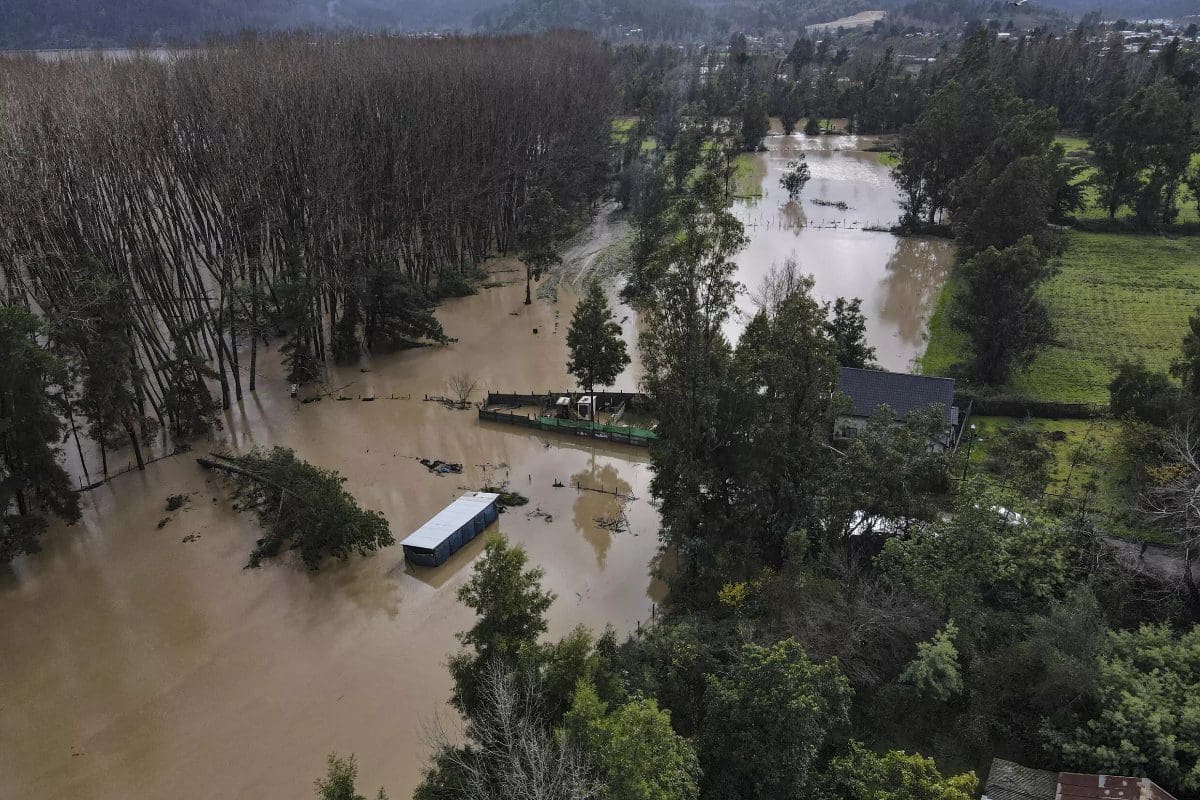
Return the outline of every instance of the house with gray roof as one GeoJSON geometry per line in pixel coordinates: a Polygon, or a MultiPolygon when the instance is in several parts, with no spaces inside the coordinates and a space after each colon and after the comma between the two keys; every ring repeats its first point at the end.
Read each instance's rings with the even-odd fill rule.
{"type": "Polygon", "coordinates": [[[917,375],[876,370],[844,367],[840,370],[837,387],[838,391],[850,399],[850,408],[835,420],[834,433],[836,438],[855,438],[865,427],[867,422],[881,407],[888,406],[898,424],[913,412],[935,406],[941,408],[945,422],[945,436],[933,445],[939,450],[949,446],[959,423],[959,409],[954,405],[955,381],[950,378],[917,375]]]}

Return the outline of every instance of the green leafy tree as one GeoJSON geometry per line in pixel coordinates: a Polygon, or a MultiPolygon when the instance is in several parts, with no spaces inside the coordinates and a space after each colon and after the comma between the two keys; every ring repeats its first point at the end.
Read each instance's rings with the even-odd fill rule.
{"type": "Polygon", "coordinates": [[[1185,176],[1185,182],[1190,192],[1198,214],[1200,214],[1200,163],[1198,163],[1187,172],[1185,176]]]}
{"type": "Polygon", "coordinates": [[[592,685],[583,680],[576,689],[571,708],[563,720],[563,734],[576,746],[597,772],[604,787],[602,795],[607,800],[694,800],[698,795],[699,763],[691,743],[673,730],[669,713],[660,709],[654,699],[635,699],[610,711],[592,685]]]}
{"type": "Polygon", "coordinates": [[[836,661],[813,663],[794,639],[785,639],[769,647],[745,644],[738,659],[723,672],[710,676],[706,700],[706,717],[700,737],[705,797],[756,797],[795,800],[809,796],[816,782],[818,757],[848,724],[851,690],[836,661]]]}
{"type": "MultiPolygon", "coordinates": [[[[1155,425],[1164,425],[1183,409],[1180,388],[1173,384],[1166,373],[1151,370],[1141,361],[1124,361],[1118,365],[1116,372],[1109,385],[1110,399],[1110,408],[1114,417],[1121,418],[1131,417],[1155,425]]],[[[1195,362],[1181,361],[1172,368],[1190,382],[1195,362]]],[[[1187,353],[1187,337],[1183,349],[1187,353]]],[[[1200,321],[1194,315],[1190,321],[1200,321]]]]}
{"type": "MultiPolygon", "coordinates": [[[[644,329],[639,338],[644,373],[643,384],[654,404],[659,422],[659,439],[651,454],[656,468],[650,491],[662,502],[663,538],[676,543],[694,539],[709,520],[698,503],[724,437],[713,423],[720,415],[720,398],[728,376],[730,349],[721,329],[731,313],[738,286],[733,279],[736,268],[730,257],[745,244],[745,233],[739,221],[729,212],[718,157],[708,157],[687,191],[672,198],[661,214],[661,234],[646,263],[644,285],[653,287],[643,307],[644,329]]],[[[691,575],[691,564],[685,561],[684,572],[691,575]]]]}
{"type": "Polygon", "coordinates": [[[802,116],[804,98],[802,85],[798,83],[792,83],[786,90],[780,100],[780,119],[785,135],[791,136],[795,131],[796,125],[802,116]]]}
{"type": "Polygon", "coordinates": [[[849,754],[832,759],[827,769],[824,784],[818,788],[815,796],[820,800],[972,800],[979,784],[975,773],[965,773],[955,776],[942,776],[933,759],[894,750],[879,755],[855,741],[851,741],[849,754]]]}
{"type": "Polygon", "coordinates": [[[963,263],[960,272],[962,287],[951,315],[952,324],[967,335],[971,343],[972,358],[968,366],[972,377],[981,383],[994,386],[1003,384],[1015,367],[1029,362],[1039,346],[1048,341],[1051,331],[1049,318],[1036,290],[1053,272],[1029,236],[1015,245],[1001,250],[990,247],[963,263]]]}
{"type": "Polygon", "coordinates": [[[958,633],[958,627],[952,622],[948,622],[930,641],[919,643],[917,655],[906,667],[900,677],[900,682],[911,687],[924,697],[940,702],[947,702],[960,695],[963,689],[963,682],[958,663],[959,656],[954,640],[958,633]]]}
{"type": "Polygon", "coordinates": [[[1171,368],[1171,373],[1181,380],[1184,392],[1194,401],[1200,401],[1200,307],[1188,320],[1188,330],[1182,341],[1180,358],[1175,361],[1171,368]]]}
{"type": "Polygon", "coordinates": [[[1005,249],[1029,235],[1044,252],[1058,249],[1058,237],[1051,235],[1047,225],[1059,199],[1059,171],[1064,149],[1053,142],[1059,126],[1054,109],[1034,109],[1013,104],[1014,113],[1000,125],[995,138],[966,173],[954,182],[949,204],[957,241],[965,258],[989,247],[1005,249]]]}
{"type": "Polygon", "coordinates": [[[69,522],[76,522],[80,516],[78,497],[67,474],[58,461],[61,430],[61,397],[66,375],[63,365],[37,341],[44,328],[34,316],[21,309],[4,306],[0,308],[0,412],[0,564],[6,564],[18,555],[39,551],[38,539],[47,526],[46,510],[69,522]]]}
{"type": "Polygon", "coordinates": [[[1131,206],[1139,223],[1147,225],[1172,222],[1177,214],[1177,196],[1192,150],[1190,110],[1172,81],[1164,79],[1138,90],[1100,123],[1092,143],[1096,167],[1092,181],[1111,220],[1122,206],[1131,206]]]}
{"type": "MultiPolygon", "coordinates": [[[[328,757],[327,775],[315,782],[317,797],[321,800],[366,800],[365,796],[358,794],[355,787],[358,770],[357,762],[353,755],[345,758],[332,753],[328,757]]],[[[376,800],[387,800],[387,796],[382,787],[376,796],[376,800]]]]}
{"type": "Polygon", "coordinates": [[[132,446],[139,468],[145,467],[136,426],[144,426],[145,421],[138,409],[138,384],[141,378],[136,362],[134,343],[127,316],[130,299],[125,286],[104,277],[98,264],[92,260],[88,267],[95,271],[72,287],[69,296],[61,299],[62,304],[54,310],[52,332],[55,343],[78,368],[81,396],[79,406],[90,422],[89,431],[92,439],[100,444],[104,474],[108,475],[107,450],[115,432],[125,436],[132,446]]]}
{"type": "Polygon", "coordinates": [[[735,515],[725,529],[730,546],[744,547],[747,542],[754,548],[740,557],[752,566],[757,559],[775,567],[781,563],[787,537],[797,529],[817,524],[817,509],[830,465],[828,436],[831,413],[830,395],[837,379],[836,346],[826,334],[826,309],[811,296],[812,278],[797,274],[791,261],[770,277],[759,301],[763,308],[750,320],[739,341],[734,361],[734,428],[737,447],[721,479],[735,515]]]}
{"type": "Polygon", "coordinates": [[[532,303],[531,287],[533,279],[540,279],[544,271],[561,262],[561,257],[557,251],[557,246],[568,220],[568,215],[548,189],[540,186],[532,189],[517,213],[516,241],[518,256],[526,266],[526,305],[532,303]]]}
{"type": "Polygon", "coordinates": [[[335,471],[319,468],[300,459],[289,448],[275,447],[270,450],[256,449],[241,455],[215,453],[209,458],[197,459],[203,466],[223,471],[231,478],[238,506],[243,510],[255,512],[265,535],[258,540],[246,566],[251,569],[260,566],[263,559],[277,555],[286,548],[297,550],[306,568],[316,571],[327,556],[346,561],[355,550],[363,556],[394,543],[387,520],[377,511],[362,509],[352,495],[343,488],[346,479],[335,471]]]}
{"type": "Polygon", "coordinates": [[[832,467],[821,492],[822,512],[819,516],[826,520],[829,537],[845,547],[851,535],[879,534],[879,520],[906,527],[934,518],[950,485],[949,477],[950,455],[944,447],[948,434],[944,408],[939,406],[913,411],[898,425],[891,409],[885,406],[878,410],[854,437],[837,443],[841,456],[832,460],[832,467]]]}
{"type": "Polygon", "coordinates": [[[790,200],[795,201],[800,197],[804,187],[811,178],[811,170],[805,161],[790,161],[778,184],[787,191],[790,200]]]}
{"type": "Polygon", "coordinates": [[[1042,493],[1050,479],[1050,467],[1053,461],[1053,454],[1043,441],[1044,435],[1028,420],[1022,420],[1016,424],[1004,428],[989,442],[983,465],[985,470],[999,477],[1005,485],[1009,485],[1030,497],[1037,497],[1042,493]]]}
{"type": "Polygon", "coordinates": [[[1000,511],[1011,506],[996,493],[975,485],[960,491],[952,515],[914,529],[905,539],[889,538],[876,562],[886,577],[900,581],[966,628],[966,623],[983,613],[985,597],[1001,607],[1033,608],[1062,596],[1078,576],[1074,566],[1076,543],[1068,529],[1027,518],[1018,524],[1000,511]]]}
{"type": "Polygon", "coordinates": [[[754,89],[750,89],[740,103],[741,138],[743,150],[750,152],[757,151],[762,146],[762,142],[770,130],[770,121],[767,110],[766,96],[764,92],[754,89]]]}
{"type": "Polygon", "coordinates": [[[873,366],[876,353],[874,348],[867,343],[866,332],[866,319],[861,310],[862,298],[847,299],[838,297],[832,306],[832,315],[826,324],[827,334],[837,347],[837,357],[839,365],[845,367],[868,368],[873,366]]]}
{"type": "Polygon", "coordinates": [[[584,297],[576,306],[567,335],[567,345],[569,350],[568,371],[575,376],[579,384],[586,392],[592,393],[594,386],[611,386],[631,360],[622,337],[620,325],[615,321],[601,285],[594,282],[589,287],[584,297]]]}
{"type": "Polygon", "coordinates": [[[942,212],[951,206],[956,185],[997,140],[1003,124],[1018,114],[1022,104],[1011,88],[998,79],[990,70],[984,69],[977,72],[963,70],[936,91],[916,121],[903,129],[897,149],[898,163],[892,174],[903,194],[901,225],[910,228],[937,222],[942,212]]]}
{"type": "Polygon", "coordinates": [[[1167,626],[1143,625],[1137,630],[1111,632],[1099,661],[1094,710],[1075,727],[1052,732],[1052,738],[1068,765],[1081,771],[1149,777],[1173,792],[1182,794],[1200,791],[1200,626],[1177,636],[1167,626]]]}
{"type": "Polygon", "coordinates": [[[545,573],[541,568],[527,568],[528,556],[522,547],[510,544],[503,536],[488,541],[483,555],[476,564],[472,576],[458,591],[458,599],[476,612],[477,620],[471,629],[458,635],[459,640],[466,649],[451,658],[449,666],[455,685],[452,700],[458,709],[469,717],[477,706],[479,687],[489,664],[494,663],[511,669],[537,645],[537,638],[547,630],[545,613],[553,602],[554,595],[541,589],[541,581],[545,573]]]}

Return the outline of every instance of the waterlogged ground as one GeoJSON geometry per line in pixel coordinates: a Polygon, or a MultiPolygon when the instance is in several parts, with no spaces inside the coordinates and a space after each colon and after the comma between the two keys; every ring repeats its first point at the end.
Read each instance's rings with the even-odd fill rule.
{"type": "Polygon", "coordinates": [[[803,272],[814,276],[816,297],[829,302],[840,296],[862,298],[869,342],[876,348],[878,363],[888,369],[906,371],[924,348],[926,321],[953,259],[953,244],[947,240],[918,237],[902,238],[886,232],[863,230],[869,227],[890,227],[898,221],[900,195],[880,154],[863,150],[876,142],[869,137],[784,135],[767,136],[767,151],[753,155],[755,173],[761,176],[761,196],[736,199],[733,210],[746,227],[749,245],[736,256],[739,281],[749,289],[737,301],[741,313],[726,325],[726,335],[737,337],[755,309],[753,295],[772,266],[796,257],[803,272]],[[798,201],[791,201],[778,182],[790,163],[803,158],[813,174],[798,201]],[[846,204],[847,208],[816,204],[816,200],[846,204]]]}
{"type": "MultiPolygon", "coordinates": [[[[257,534],[252,520],[231,511],[224,486],[183,454],[131,472],[87,494],[83,522],[47,533],[44,551],[0,573],[0,797],[51,800],[306,798],[330,751],[357,754],[364,789],[383,786],[397,799],[411,795],[438,719],[453,723],[445,661],[473,617],[454,597],[484,545],[481,537],[437,570],[409,570],[398,547],[309,574],[288,556],[257,570],[241,569],[257,534]],[[168,516],[163,504],[172,493],[190,494],[187,507],[168,516]]],[[[334,372],[322,401],[305,404],[289,397],[274,348],[260,352],[259,390],[226,416],[218,439],[238,449],[286,444],[311,462],[339,470],[363,505],[384,512],[398,541],[463,491],[506,480],[531,503],[503,514],[494,529],[526,547],[558,598],[550,612],[550,634],[558,637],[580,623],[598,630],[610,622],[626,633],[648,618],[665,590],[651,575],[657,551],[657,512],[649,502],[649,468],[645,451],[493,424],[422,398],[447,393],[447,376],[466,371],[484,391],[536,392],[567,387],[565,335],[579,282],[602,267],[602,251],[629,234],[605,208],[589,236],[573,246],[553,296],[524,307],[524,273],[513,261],[492,264],[493,289],[445,303],[437,313],[456,344],[371,358],[334,372]],[[421,457],[464,464],[464,475],[434,476],[418,462],[421,457]],[[625,513],[629,530],[614,533],[603,524],[625,513]]],[[[862,296],[870,335],[883,366],[903,370],[922,347],[923,322],[952,257],[950,244],[862,231],[864,224],[890,225],[899,212],[886,167],[854,137],[772,137],[758,161],[763,197],[735,203],[752,241],[738,259],[740,282],[753,289],[771,266],[794,254],[815,280],[819,297],[862,296]],[[779,175],[803,151],[814,174],[799,203],[790,203],[778,185],[779,175]],[[809,202],[817,198],[848,203],[845,211],[809,202]]],[[[630,308],[615,307],[633,352],[637,319],[630,308]]],[[[634,389],[639,369],[636,359],[617,388],[634,389]]],[[[114,470],[133,459],[124,451],[110,455],[114,470]]],[[[79,457],[68,447],[68,464],[79,473],[79,457]]],[[[746,320],[738,318],[726,333],[736,337],[746,320]]],[[[738,307],[753,311],[748,293],[738,307]]],[[[87,454],[94,478],[99,460],[87,454]]]]}
{"type": "MultiPolygon", "coordinates": [[[[358,755],[363,788],[386,787],[394,798],[407,798],[418,781],[435,721],[455,719],[444,703],[450,688],[444,662],[472,617],[454,598],[483,546],[482,536],[438,570],[407,569],[399,546],[309,575],[288,557],[256,570],[241,569],[257,532],[251,520],[230,511],[224,487],[186,455],[165,459],[87,494],[83,522],[47,533],[45,550],[0,575],[0,797],[74,800],[144,798],[307,798],[330,750],[358,755]],[[159,528],[167,495],[189,492],[189,504],[159,528]]],[[[289,398],[273,350],[260,354],[259,392],[226,417],[222,438],[238,448],[286,444],[307,460],[339,470],[363,505],[384,512],[398,541],[464,490],[507,478],[531,503],[504,513],[495,529],[523,545],[547,573],[544,584],[559,596],[549,614],[552,637],[583,624],[598,630],[611,621],[623,632],[648,619],[663,587],[650,577],[656,546],[657,513],[648,501],[646,452],[478,422],[473,411],[451,411],[422,397],[446,393],[445,376],[464,370],[479,378],[481,390],[526,391],[565,387],[565,332],[576,294],[560,286],[558,302],[524,306],[522,273],[496,271],[506,285],[447,303],[437,312],[457,344],[375,358],[334,375],[330,387],[353,400],[301,404],[289,398]],[[436,477],[418,463],[418,456],[463,463],[465,474],[436,477]],[[598,523],[626,512],[630,530],[614,533],[598,523]],[[628,503],[589,488],[638,497],[628,503]]]]}

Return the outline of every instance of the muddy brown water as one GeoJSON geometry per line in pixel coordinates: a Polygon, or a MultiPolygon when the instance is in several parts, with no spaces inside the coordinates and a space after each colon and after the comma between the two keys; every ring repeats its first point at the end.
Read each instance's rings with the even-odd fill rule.
{"type": "MultiPolygon", "coordinates": [[[[484,545],[482,536],[439,569],[408,568],[398,546],[309,574],[288,556],[255,570],[241,569],[257,532],[253,521],[231,511],[223,485],[185,454],[158,462],[87,494],[83,522],[47,532],[44,552],[18,560],[0,579],[0,798],[298,798],[311,796],[328,752],[355,753],[361,768],[360,790],[384,786],[395,799],[409,797],[429,751],[428,734],[438,718],[452,722],[445,659],[456,650],[455,632],[470,626],[472,615],[454,597],[484,545]],[[165,498],[172,493],[190,493],[190,503],[162,526],[165,498]]],[[[488,534],[502,533],[527,548],[557,598],[549,614],[551,637],[582,623],[598,631],[610,622],[626,633],[648,619],[665,588],[650,576],[657,551],[657,512],[649,501],[646,451],[477,421],[474,411],[453,411],[422,397],[446,393],[445,376],[463,369],[479,379],[481,391],[540,391],[567,386],[565,328],[576,297],[568,288],[556,302],[525,306],[519,273],[500,273],[510,284],[446,303],[438,313],[456,344],[377,357],[331,375],[330,385],[353,400],[301,404],[289,397],[273,351],[261,353],[259,391],[226,416],[220,438],[238,448],[286,444],[307,460],[339,470],[362,505],[384,512],[398,541],[464,490],[505,479],[531,502],[504,514],[488,534]],[[422,467],[418,456],[462,463],[465,474],[438,477],[422,467]],[[630,530],[614,533],[599,524],[625,511],[630,530]],[[629,503],[590,488],[636,496],[629,503]]],[[[631,372],[617,386],[633,389],[631,372]]]]}
{"type": "Polygon", "coordinates": [[[923,348],[927,319],[954,257],[953,243],[942,239],[917,237],[901,238],[886,232],[866,231],[867,226],[893,226],[900,216],[900,196],[880,155],[863,149],[875,143],[870,137],[777,135],[766,137],[767,151],[752,155],[761,182],[762,197],[736,199],[732,210],[745,225],[750,244],[735,257],[739,281],[749,290],[737,299],[740,312],[726,326],[726,335],[736,339],[755,309],[752,296],[771,267],[795,256],[802,271],[815,277],[814,295],[829,302],[840,296],[862,298],[868,339],[876,349],[878,363],[889,370],[908,370],[923,348]],[[803,157],[813,174],[798,201],[791,201],[778,183],[789,163],[803,157]],[[813,200],[846,203],[846,210],[817,204],[813,200]]]}
{"type": "MultiPolygon", "coordinates": [[[[395,799],[409,797],[430,749],[428,735],[439,718],[453,724],[445,659],[457,649],[454,633],[471,625],[471,614],[454,597],[484,545],[482,536],[437,570],[409,569],[398,546],[309,574],[288,556],[255,570],[241,569],[257,534],[253,521],[230,510],[225,487],[184,454],[119,477],[87,495],[81,524],[49,530],[43,553],[20,559],[0,576],[0,797],[76,800],[143,798],[307,798],[329,751],[357,754],[364,792],[383,785],[395,799]],[[189,503],[162,525],[166,497],[190,493],[189,503]]],[[[649,466],[645,450],[488,423],[422,398],[447,393],[446,376],[464,370],[480,381],[478,391],[537,392],[567,387],[565,335],[576,295],[567,279],[553,301],[523,306],[523,273],[513,261],[491,265],[502,286],[444,304],[437,313],[457,343],[367,359],[330,375],[331,395],[307,405],[290,398],[273,349],[260,353],[259,391],[226,415],[218,439],[238,449],[285,444],[309,461],[339,470],[363,505],[384,512],[398,541],[464,490],[506,480],[531,503],[504,513],[489,535],[502,533],[525,547],[557,598],[549,614],[551,637],[579,625],[631,632],[663,598],[664,586],[651,576],[657,554],[657,512],[648,500],[649,466]],[[464,475],[434,476],[416,460],[421,457],[465,464],[464,475]],[[614,533],[600,523],[626,513],[629,530],[614,533]],[[607,491],[637,497],[626,503],[607,491]]],[[[853,137],[774,137],[759,158],[765,196],[735,204],[752,240],[738,259],[740,280],[753,289],[771,265],[795,253],[822,298],[863,296],[871,340],[885,366],[902,369],[920,349],[923,324],[952,255],[947,243],[799,225],[838,218],[889,224],[899,208],[886,168],[853,137]],[[777,179],[797,150],[804,151],[814,175],[798,205],[787,203],[777,179]],[[807,203],[810,197],[846,201],[847,213],[807,203]]],[[[614,388],[636,388],[636,318],[626,306],[615,308],[635,360],[614,388]]],[[[604,216],[595,235],[614,241],[621,231],[604,216]]],[[[114,469],[132,459],[126,452],[111,454],[114,469]]],[[[68,445],[67,462],[78,472],[78,458],[68,445]]]]}

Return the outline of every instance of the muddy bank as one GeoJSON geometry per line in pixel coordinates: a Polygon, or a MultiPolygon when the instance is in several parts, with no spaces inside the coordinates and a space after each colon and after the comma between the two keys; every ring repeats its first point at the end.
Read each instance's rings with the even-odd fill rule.
{"type": "Polygon", "coordinates": [[[880,154],[863,150],[876,142],[870,137],[784,135],[768,136],[767,151],[753,155],[755,174],[761,175],[762,197],[735,199],[732,210],[745,225],[750,244],[734,258],[739,268],[738,278],[751,292],[739,296],[738,307],[742,314],[726,324],[726,335],[737,337],[755,309],[751,295],[773,265],[795,256],[803,272],[814,276],[816,297],[829,302],[839,296],[862,298],[869,342],[876,348],[878,362],[887,369],[907,370],[924,347],[925,323],[953,260],[954,246],[948,240],[914,237],[904,238],[864,228],[893,226],[900,215],[900,195],[880,154]],[[792,202],[778,183],[789,163],[803,157],[813,174],[799,199],[792,202]]]}
{"type": "MultiPolygon", "coordinates": [[[[306,798],[329,750],[358,754],[363,787],[385,786],[394,798],[409,797],[428,749],[423,733],[436,714],[446,715],[449,682],[443,665],[471,616],[454,598],[482,546],[482,537],[437,570],[408,569],[398,546],[311,575],[289,557],[255,571],[241,569],[257,532],[252,522],[229,511],[222,485],[187,456],[163,460],[88,494],[83,523],[47,533],[44,553],[20,560],[0,578],[0,796],[50,798],[306,798]],[[188,505],[159,528],[168,494],[190,493],[188,505]]],[[[561,291],[558,302],[523,306],[523,274],[495,272],[506,285],[446,303],[437,313],[457,344],[372,358],[337,370],[330,385],[352,400],[302,403],[289,398],[274,352],[260,353],[259,392],[226,416],[221,439],[238,448],[283,444],[316,463],[340,470],[363,505],[385,513],[398,540],[466,489],[506,479],[531,502],[504,514],[494,529],[523,544],[547,572],[546,585],[559,596],[549,615],[553,637],[581,623],[598,629],[610,621],[626,632],[648,617],[663,588],[649,576],[656,549],[657,513],[648,501],[649,472],[645,451],[479,423],[472,411],[453,411],[422,397],[446,392],[446,375],[466,370],[480,381],[478,390],[542,390],[567,386],[565,335],[575,294],[561,291]],[[420,456],[462,463],[464,474],[437,476],[420,464],[420,456]],[[586,488],[602,488],[638,498],[628,502],[586,488]],[[608,530],[623,511],[628,531],[608,530]]],[[[617,385],[633,389],[630,372],[617,385]]]]}

